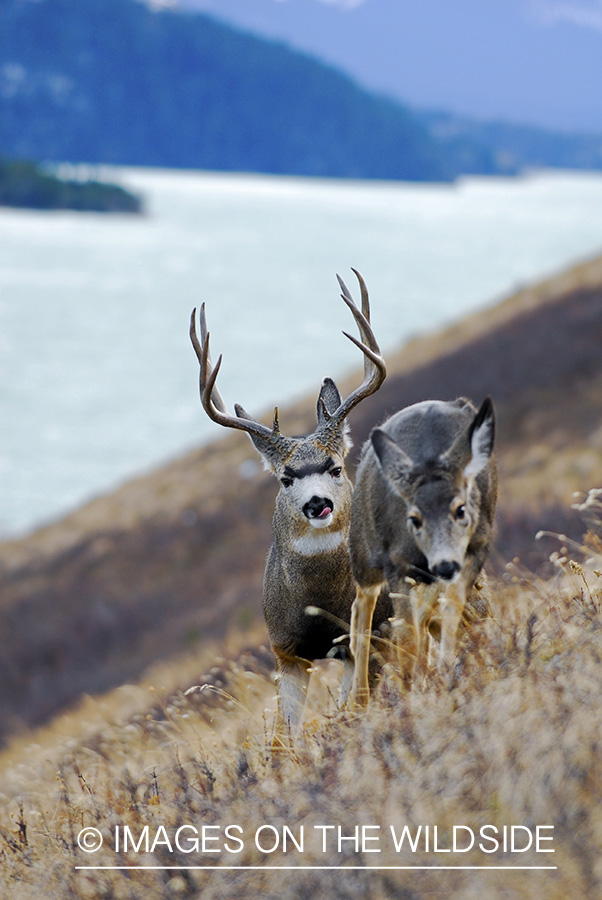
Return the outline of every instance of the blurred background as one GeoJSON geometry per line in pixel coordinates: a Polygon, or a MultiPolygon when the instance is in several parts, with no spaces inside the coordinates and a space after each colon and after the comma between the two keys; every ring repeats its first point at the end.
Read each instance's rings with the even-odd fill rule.
{"type": "Polygon", "coordinates": [[[228,403],[239,402],[257,414],[315,389],[324,375],[340,376],[359,363],[357,352],[339,333],[351,326],[334,278],[337,271],[354,287],[351,265],[363,272],[372,293],[374,327],[386,352],[408,338],[488,305],[522,285],[599,251],[602,241],[602,3],[523,0],[491,5],[469,0],[169,0],[0,0],[0,533],[4,538],[24,533],[217,434],[199,406],[196,361],[188,340],[189,311],[205,300],[214,354],[225,353],[219,381],[228,403]]]}

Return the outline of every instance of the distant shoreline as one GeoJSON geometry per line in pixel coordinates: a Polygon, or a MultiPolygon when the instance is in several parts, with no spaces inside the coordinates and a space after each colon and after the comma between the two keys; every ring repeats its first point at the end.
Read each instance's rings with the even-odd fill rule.
{"type": "Polygon", "coordinates": [[[45,170],[41,164],[27,160],[0,160],[0,206],[41,210],[67,210],[89,212],[140,214],[143,210],[142,199],[117,185],[93,180],[78,180],[62,178],[45,170]]]}

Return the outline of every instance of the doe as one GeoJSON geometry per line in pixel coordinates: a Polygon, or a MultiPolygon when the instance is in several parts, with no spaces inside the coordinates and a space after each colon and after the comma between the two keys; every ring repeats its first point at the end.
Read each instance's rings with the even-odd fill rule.
{"type": "MultiPolygon", "coordinates": [[[[220,425],[246,431],[267,468],[280,480],[273,519],[273,536],[264,574],[263,607],[277,669],[279,720],[277,730],[285,728],[294,733],[298,729],[309,680],[311,661],[326,657],[336,640],[347,633],[355,591],[348,550],[348,537],[353,489],[343,464],[350,446],[346,417],[356,405],[379,389],[386,376],[386,367],[371,327],[368,291],[360,274],[354,270],[361,290],[361,312],[357,307],[346,285],[337,275],[344,299],[356,322],[361,340],[343,332],[364,354],[364,382],[343,400],[333,380],[325,377],[317,401],[317,429],[308,436],[286,437],[280,433],[277,407],[272,428],[252,419],[240,405],[235,405],[235,416],[229,414],[216,384],[222,358],[212,365],[203,303],[200,318],[201,330],[200,341],[196,331],[196,309],[191,316],[190,337],[200,364],[200,391],[202,405],[209,417],[220,425]]],[[[341,692],[343,698],[351,687],[353,664],[347,659],[341,692]]],[[[385,598],[379,622],[392,614],[385,598]]]]}
{"type": "Polygon", "coordinates": [[[417,665],[424,667],[427,644],[432,635],[440,634],[438,670],[446,670],[453,662],[457,629],[467,601],[479,604],[475,586],[490,545],[497,494],[496,462],[492,454],[494,439],[494,414],[490,398],[486,398],[478,412],[471,402],[462,397],[454,402],[427,401],[414,404],[394,414],[379,428],[375,429],[363,448],[353,499],[349,542],[353,573],[358,586],[351,620],[351,650],[355,663],[351,698],[359,705],[366,705],[369,696],[368,677],[369,635],[376,603],[383,586],[387,586],[394,602],[399,660],[402,676],[407,685],[412,680],[417,665]]]}

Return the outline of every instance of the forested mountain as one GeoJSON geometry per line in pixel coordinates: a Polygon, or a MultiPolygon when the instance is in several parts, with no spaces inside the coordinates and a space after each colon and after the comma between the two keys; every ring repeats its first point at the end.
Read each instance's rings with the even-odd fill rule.
{"type": "Polygon", "coordinates": [[[396,102],[371,95],[345,76],[311,58],[221,24],[204,15],[175,9],[155,9],[135,0],[0,0],[0,156],[28,158],[368,178],[445,180],[454,176],[436,140],[415,116],[396,102]]]}
{"type": "Polygon", "coordinates": [[[434,112],[421,114],[432,136],[441,143],[446,150],[449,165],[463,172],[468,147],[481,148],[486,152],[485,158],[490,164],[492,156],[494,166],[501,170],[515,171],[525,168],[564,168],[597,170],[602,169],[602,135],[567,133],[497,121],[479,121],[442,112],[434,112]]]}
{"type": "Polygon", "coordinates": [[[152,6],[138,0],[0,0],[0,157],[195,168],[338,177],[425,180],[449,180],[461,174],[511,174],[528,165],[602,169],[602,142],[597,137],[556,134],[512,125],[479,123],[444,113],[425,114],[363,89],[346,75],[283,44],[252,35],[191,9],[152,6]]]}
{"type": "Polygon", "coordinates": [[[602,41],[600,0],[503,0],[499,3],[480,0],[278,0],[146,0],[150,2],[169,2],[215,15],[224,21],[264,37],[280,40],[338,67],[369,89],[386,94],[416,109],[442,109],[478,121],[499,121],[528,124],[556,133],[602,134],[602,41]]]}

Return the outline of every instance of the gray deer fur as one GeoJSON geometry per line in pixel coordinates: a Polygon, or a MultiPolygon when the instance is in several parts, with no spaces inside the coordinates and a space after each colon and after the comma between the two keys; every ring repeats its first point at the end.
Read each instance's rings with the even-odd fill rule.
{"type": "Polygon", "coordinates": [[[457,629],[467,601],[474,601],[475,585],[489,550],[497,495],[496,463],[492,454],[494,439],[494,414],[490,398],[485,399],[478,412],[471,402],[463,398],[452,402],[425,401],[400,410],[373,432],[363,448],[354,491],[349,542],[353,573],[358,586],[352,614],[351,647],[355,662],[351,699],[364,706],[368,698],[368,643],[375,604],[382,589],[386,585],[394,601],[399,660],[404,681],[411,683],[416,666],[424,669],[426,649],[432,635],[440,633],[439,669],[445,671],[453,662],[457,629]]]}
{"type": "MultiPolygon", "coordinates": [[[[312,661],[326,657],[333,648],[333,642],[347,634],[355,591],[348,550],[348,538],[353,488],[345,472],[344,461],[351,444],[345,419],[353,407],[378,389],[386,377],[386,368],[370,325],[368,292],[361,276],[353,270],[358,278],[362,300],[362,311],[357,308],[344,282],[339,278],[343,299],[351,311],[358,327],[361,340],[344,333],[364,354],[364,381],[343,401],[335,384],[329,377],[324,380],[317,400],[317,429],[308,436],[286,437],[281,434],[276,410],[272,429],[254,420],[239,406],[235,406],[236,417],[229,414],[215,384],[221,361],[212,366],[204,309],[201,310],[201,339],[196,335],[196,310],[192,313],[190,334],[200,365],[200,387],[202,404],[209,416],[220,424],[246,431],[267,467],[280,482],[273,519],[273,538],[265,569],[263,591],[263,606],[272,648],[276,658],[279,705],[279,730],[297,731],[303,710],[312,661]]],[[[347,659],[341,692],[343,698],[351,687],[353,665],[347,659]]],[[[392,611],[387,597],[377,609],[378,622],[388,618],[392,611]]]]}

